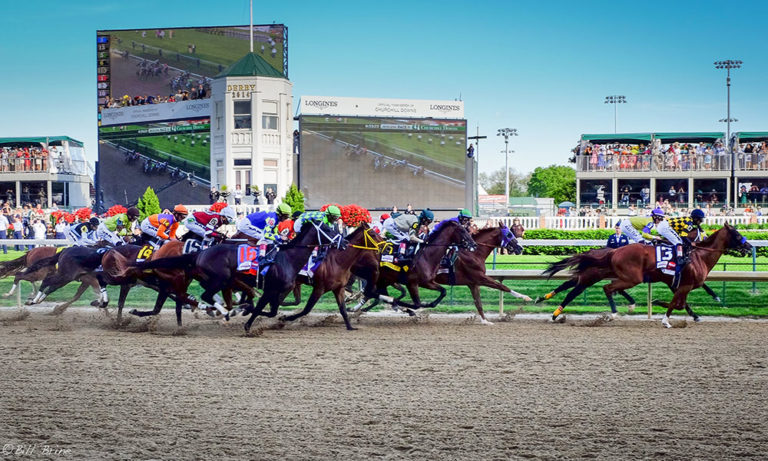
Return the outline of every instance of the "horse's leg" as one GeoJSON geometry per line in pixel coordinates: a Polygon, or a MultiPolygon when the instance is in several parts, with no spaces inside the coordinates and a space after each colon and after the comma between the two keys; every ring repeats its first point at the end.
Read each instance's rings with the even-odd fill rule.
{"type": "Polygon", "coordinates": [[[620,290],[619,293],[621,295],[626,299],[629,304],[628,309],[628,313],[632,314],[636,306],[636,302],[634,298],[628,293],[624,290],[620,290]]]}
{"type": "Polygon", "coordinates": [[[293,290],[294,301],[290,302],[283,302],[281,306],[287,307],[294,306],[298,306],[301,302],[301,288],[302,284],[296,281],[294,285],[293,290]]]}
{"type": "Polygon", "coordinates": [[[716,302],[721,303],[722,303],[721,299],[720,298],[714,291],[714,290],[705,283],[705,284],[702,285],[702,289],[704,289],[706,293],[710,295],[716,302]]]}
{"type": "Polygon", "coordinates": [[[324,293],[324,289],[317,285],[313,287],[313,289],[308,299],[307,303],[304,307],[300,312],[285,316],[281,316],[280,319],[282,321],[286,321],[290,322],[295,320],[310,313],[313,308],[318,301],[324,293]]]}
{"type": "Polygon", "coordinates": [[[560,285],[550,292],[546,294],[542,297],[540,296],[535,299],[534,302],[536,304],[546,300],[548,300],[555,296],[559,293],[565,290],[572,288],[578,284],[578,278],[574,278],[569,280],[568,280],[560,285]]]}
{"type": "Polygon", "coordinates": [[[662,319],[662,325],[667,328],[671,328],[672,326],[670,322],[670,316],[673,310],[678,309],[682,309],[687,304],[686,302],[687,296],[690,291],[690,286],[680,287],[674,294],[673,298],[668,307],[665,315],[662,319]]]}
{"type": "Polygon", "coordinates": [[[415,303],[413,304],[409,304],[401,301],[399,304],[411,309],[430,308],[437,306],[447,293],[444,287],[433,281],[429,281],[429,282],[418,284],[413,283],[408,285],[408,291],[415,303]],[[431,290],[438,291],[438,297],[430,303],[425,305],[421,305],[419,293],[419,286],[431,290]]]}
{"type": "Polygon", "coordinates": [[[344,320],[347,330],[351,331],[356,329],[351,324],[348,315],[346,311],[345,294],[345,287],[341,287],[334,292],[339,310],[344,320]]]}
{"type": "Polygon", "coordinates": [[[158,294],[154,308],[150,311],[140,311],[136,309],[131,309],[130,314],[140,317],[142,317],[159,314],[161,310],[163,305],[168,297],[168,291],[165,286],[161,286],[161,288],[158,294]]]}
{"type": "Polygon", "coordinates": [[[588,284],[583,284],[577,283],[577,285],[570,291],[567,294],[556,310],[553,312],[552,319],[554,321],[561,315],[567,305],[590,286],[597,282],[593,282],[588,284]]]}
{"type": "Polygon", "coordinates": [[[478,285],[468,285],[469,288],[474,300],[475,306],[481,319],[481,323],[488,325],[493,325],[493,323],[487,320],[485,317],[482,305],[479,287],[478,285]]]}
{"type": "Polygon", "coordinates": [[[124,307],[127,296],[129,292],[133,285],[130,284],[120,285],[120,290],[118,300],[117,323],[118,329],[121,323],[122,315],[122,311],[124,307]]]}
{"type": "Polygon", "coordinates": [[[55,307],[51,314],[52,315],[59,315],[65,311],[69,306],[79,299],[82,295],[87,289],[89,285],[85,282],[82,282],[79,287],[72,299],[61,304],[55,307]]]}
{"type": "Polygon", "coordinates": [[[37,304],[43,301],[48,295],[69,283],[73,280],[68,276],[66,276],[58,271],[44,279],[37,294],[31,302],[27,302],[27,304],[37,304]]]}
{"type": "Polygon", "coordinates": [[[257,316],[259,316],[268,302],[268,293],[266,292],[262,294],[262,295],[254,308],[251,313],[251,316],[245,324],[244,328],[246,332],[249,332],[250,328],[257,316]]]}

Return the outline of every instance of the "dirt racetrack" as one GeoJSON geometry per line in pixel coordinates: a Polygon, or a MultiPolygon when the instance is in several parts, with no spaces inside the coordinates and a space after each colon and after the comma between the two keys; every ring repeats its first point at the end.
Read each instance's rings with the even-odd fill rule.
{"type": "Polygon", "coordinates": [[[704,322],[666,330],[656,321],[620,320],[608,323],[571,319],[561,326],[530,318],[484,326],[460,316],[433,316],[418,322],[405,317],[362,317],[358,331],[346,332],[338,316],[316,316],[278,330],[270,320],[260,336],[243,337],[241,316],[229,324],[185,316],[186,334],[173,336],[175,321],[172,311],[164,311],[159,322],[135,318],[122,330],[112,329],[110,318],[93,310],[73,309],[56,318],[36,311],[23,319],[7,309],[0,310],[0,349],[4,365],[0,378],[0,440],[3,459],[370,459],[472,459],[570,458],[633,459],[643,458],[690,459],[763,458],[768,454],[768,408],[764,396],[768,383],[767,322],[704,322]],[[35,446],[33,456],[12,456],[13,449],[35,446]],[[67,450],[56,456],[42,451],[46,449],[67,450]]]}

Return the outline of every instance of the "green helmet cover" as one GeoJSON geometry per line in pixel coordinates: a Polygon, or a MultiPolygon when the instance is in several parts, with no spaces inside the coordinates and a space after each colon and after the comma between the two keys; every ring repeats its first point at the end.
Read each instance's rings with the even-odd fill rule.
{"type": "Polygon", "coordinates": [[[286,216],[290,216],[292,212],[291,208],[288,204],[284,203],[280,203],[277,207],[277,214],[283,215],[286,216]]]}
{"type": "Polygon", "coordinates": [[[420,215],[420,220],[424,220],[424,219],[432,221],[434,220],[434,214],[431,210],[427,208],[422,211],[420,215]]]}
{"type": "Polygon", "coordinates": [[[327,215],[337,217],[337,218],[341,216],[341,212],[339,208],[334,205],[332,205],[327,208],[326,213],[327,215]]]}
{"type": "Polygon", "coordinates": [[[472,218],[472,215],[468,209],[462,209],[459,213],[458,217],[472,218]]]}

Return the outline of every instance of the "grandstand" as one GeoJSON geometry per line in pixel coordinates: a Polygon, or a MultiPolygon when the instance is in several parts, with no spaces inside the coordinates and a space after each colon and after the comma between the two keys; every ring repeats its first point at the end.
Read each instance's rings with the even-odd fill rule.
{"type": "Polygon", "coordinates": [[[610,209],[619,214],[627,214],[632,209],[640,209],[661,204],[672,208],[689,209],[700,207],[716,214],[728,209],[749,211],[768,204],[768,132],[753,132],[735,133],[728,144],[724,132],[658,132],[653,133],[603,134],[583,134],[574,152],[577,174],[577,209],[610,209]],[[733,157],[728,149],[729,144],[733,150],[733,157]]]}

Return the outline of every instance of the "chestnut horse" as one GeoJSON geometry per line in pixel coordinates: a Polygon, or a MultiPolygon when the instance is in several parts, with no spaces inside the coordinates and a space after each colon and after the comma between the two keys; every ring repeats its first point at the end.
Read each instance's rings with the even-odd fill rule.
{"type": "MultiPolygon", "coordinates": [[[[656,266],[656,248],[641,244],[631,244],[612,251],[602,249],[594,250],[576,255],[551,264],[549,268],[544,271],[543,275],[550,276],[567,268],[573,268],[574,275],[578,277],[578,283],[569,293],[552,315],[554,321],[560,316],[567,304],[591,285],[605,279],[613,279],[603,287],[606,296],[611,297],[616,291],[628,289],[644,282],[663,282],[672,288],[673,276],[662,273],[656,266]],[[589,274],[589,278],[581,277],[589,274]]],[[[735,228],[726,223],[724,227],[715,232],[700,243],[694,246],[690,254],[691,260],[682,270],[680,282],[662,320],[664,327],[671,328],[669,317],[674,309],[682,309],[686,306],[688,293],[693,289],[702,286],[707,276],[722,254],[729,249],[735,249],[743,253],[750,251],[752,247],[735,228]]]]}
{"type": "Polygon", "coordinates": [[[48,246],[44,246],[31,249],[20,257],[13,260],[0,263],[0,279],[10,275],[14,275],[14,282],[9,292],[3,294],[3,297],[10,297],[19,287],[20,281],[28,281],[32,284],[33,289],[29,296],[30,301],[34,297],[37,292],[37,282],[42,280],[49,275],[55,270],[58,259],[57,254],[60,248],[48,246]],[[47,260],[45,264],[35,266],[35,271],[28,271],[27,268],[44,259],[47,260]]]}

